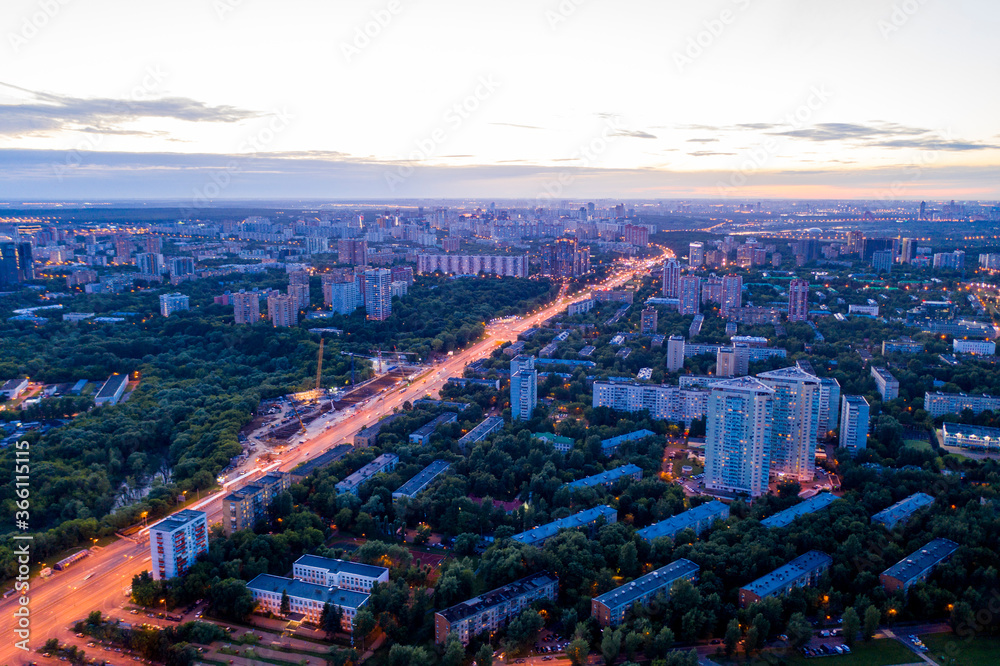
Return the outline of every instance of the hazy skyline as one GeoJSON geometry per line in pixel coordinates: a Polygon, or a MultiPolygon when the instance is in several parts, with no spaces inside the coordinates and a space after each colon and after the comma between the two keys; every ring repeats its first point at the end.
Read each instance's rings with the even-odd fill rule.
{"type": "Polygon", "coordinates": [[[314,0],[182,0],[137,3],[120,0],[10,0],[3,15],[0,78],[0,198],[287,197],[685,197],[916,198],[994,199],[1000,197],[1000,120],[995,113],[1000,54],[993,45],[1000,7],[985,0],[902,0],[661,2],[589,0],[484,2],[425,0],[330,3],[314,0]]]}

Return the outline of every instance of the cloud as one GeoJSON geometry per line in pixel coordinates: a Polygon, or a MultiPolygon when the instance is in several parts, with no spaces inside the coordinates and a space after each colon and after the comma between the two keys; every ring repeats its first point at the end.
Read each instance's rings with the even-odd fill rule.
{"type": "Polygon", "coordinates": [[[808,128],[768,133],[777,136],[781,136],[817,142],[848,141],[859,147],[876,148],[909,149],[913,148],[940,151],[968,151],[996,149],[1000,146],[970,141],[949,139],[931,130],[892,123],[857,124],[853,123],[821,123],[808,128]]]}
{"type": "Polygon", "coordinates": [[[494,122],[488,124],[498,126],[504,126],[523,129],[540,130],[545,129],[537,126],[526,125],[513,123],[494,122]]]}
{"type": "Polygon", "coordinates": [[[696,143],[710,143],[717,142],[720,140],[716,138],[693,138],[687,140],[687,142],[696,143]]]}
{"type": "Polygon", "coordinates": [[[36,91],[0,82],[0,87],[26,94],[27,99],[12,103],[0,103],[0,135],[14,136],[45,134],[63,131],[146,135],[146,133],[122,129],[120,125],[144,118],[170,118],[187,122],[208,122],[233,123],[260,116],[259,113],[227,105],[211,106],[199,101],[182,97],[168,97],[138,100],[103,98],[79,98],[36,91]]]}
{"type": "Polygon", "coordinates": [[[705,151],[696,151],[687,154],[696,157],[721,156],[729,156],[734,155],[737,153],[727,152],[705,151]]]}

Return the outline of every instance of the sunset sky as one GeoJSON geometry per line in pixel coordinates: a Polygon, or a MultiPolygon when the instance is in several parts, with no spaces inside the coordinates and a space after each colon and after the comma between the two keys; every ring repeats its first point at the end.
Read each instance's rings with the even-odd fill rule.
{"type": "Polygon", "coordinates": [[[989,0],[723,0],[719,1],[609,0],[378,0],[374,1],[280,0],[5,0],[0,27],[0,197],[5,200],[176,197],[242,198],[251,197],[383,198],[406,197],[656,197],[1000,198],[1000,48],[1000,4],[989,0]]]}

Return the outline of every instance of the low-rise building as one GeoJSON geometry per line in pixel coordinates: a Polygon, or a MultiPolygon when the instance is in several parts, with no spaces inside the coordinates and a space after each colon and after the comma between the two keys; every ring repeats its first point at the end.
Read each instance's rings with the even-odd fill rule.
{"type": "Polygon", "coordinates": [[[277,496],[291,486],[291,475],[277,471],[272,471],[254,482],[232,492],[223,499],[223,532],[227,537],[240,530],[253,529],[256,524],[267,518],[270,507],[277,496]]]}
{"type": "Polygon", "coordinates": [[[609,457],[615,455],[622,444],[640,440],[650,437],[654,437],[656,435],[651,431],[643,429],[601,441],[601,446],[602,454],[609,457]]]}
{"type": "Polygon", "coordinates": [[[376,583],[387,583],[389,579],[389,568],[312,555],[303,555],[293,563],[293,577],[306,582],[326,587],[333,587],[368,594],[376,583]]]}
{"type": "Polygon", "coordinates": [[[122,396],[128,383],[128,375],[115,373],[108,378],[102,387],[95,396],[94,400],[95,406],[110,405],[116,405],[122,396]]]}
{"type": "Polygon", "coordinates": [[[483,594],[436,613],[434,618],[435,628],[435,642],[439,644],[445,643],[450,633],[454,632],[462,643],[467,645],[473,637],[482,634],[492,635],[533,603],[542,600],[555,600],[558,590],[558,577],[548,572],[539,572],[483,594]]]}
{"type": "Polygon", "coordinates": [[[341,481],[337,483],[335,487],[338,493],[350,493],[355,495],[359,495],[359,490],[362,485],[379,474],[391,472],[399,462],[397,454],[385,453],[375,459],[341,481]]]}
{"type": "Polygon", "coordinates": [[[762,525],[768,528],[780,528],[788,526],[796,519],[802,516],[820,511],[825,509],[840,498],[828,492],[823,492],[803,501],[785,510],[771,516],[761,521],[762,525]]]}
{"type": "Polygon", "coordinates": [[[576,442],[572,438],[555,435],[551,433],[533,433],[532,438],[544,441],[550,443],[557,452],[566,453],[572,450],[576,442]]]}
{"type": "Polygon", "coordinates": [[[945,422],[942,427],[944,445],[963,448],[990,451],[1000,451],[1000,429],[982,426],[951,423],[945,422]]]}
{"type": "Polygon", "coordinates": [[[909,338],[902,338],[900,339],[883,341],[882,346],[882,354],[887,355],[891,353],[898,353],[915,354],[922,353],[924,348],[923,343],[917,342],[909,338]]]}
{"type": "Polygon", "coordinates": [[[489,435],[502,429],[504,425],[504,421],[502,417],[488,417],[457,441],[459,446],[464,451],[469,445],[477,443],[486,439],[489,435]]]}
{"type": "Polygon", "coordinates": [[[991,356],[995,355],[996,349],[996,343],[991,340],[969,340],[957,338],[953,340],[953,349],[954,353],[962,353],[976,355],[986,355],[991,356]]]}
{"type": "Polygon", "coordinates": [[[958,544],[948,539],[939,538],[933,540],[920,549],[916,551],[883,572],[880,576],[880,580],[885,590],[890,593],[900,590],[906,590],[915,583],[926,581],[928,577],[935,567],[950,557],[958,548],[958,544]]]}
{"type": "Polygon", "coordinates": [[[616,626],[622,622],[627,611],[637,604],[645,605],[655,596],[662,593],[667,600],[673,585],[681,580],[696,581],[700,569],[698,565],[686,559],[679,559],[663,567],[592,599],[592,615],[601,626],[616,626]]]}
{"type": "Polygon", "coordinates": [[[405,483],[391,494],[394,500],[404,497],[412,498],[425,489],[440,475],[444,473],[450,466],[449,462],[441,460],[435,460],[420,472],[405,483]]]}
{"type": "Polygon", "coordinates": [[[541,547],[545,541],[554,536],[564,529],[574,529],[584,527],[593,527],[602,520],[607,524],[617,522],[617,511],[609,506],[601,505],[531,529],[513,536],[512,539],[521,543],[541,547]]]}
{"type": "Polygon", "coordinates": [[[924,408],[932,417],[937,418],[946,414],[960,414],[967,409],[976,414],[986,411],[1000,411],[1000,396],[983,395],[970,395],[963,393],[925,392],[924,408]]]}
{"type": "Polygon", "coordinates": [[[431,435],[436,431],[439,426],[457,421],[457,414],[453,412],[445,412],[426,424],[422,426],[410,434],[409,439],[410,443],[421,446],[425,446],[429,443],[431,435]]]}
{"type": "Polygon", "coordinates": [[[362,429],[353,437],[354,446],[358,448],[365,448],[375,445],[382,428],[402,416],[402,414],[391,414],[372,425],[362,429]]]}
{"type": "Polygon", "coordinates": [[[934,498],[924,493],[915,493],[872,516],[872,522],[883,525],[886,529],[891,530],[898,524],[907,522],[917,511],[934,503],[934,498]]]}
{"type": "Polygon", "coordinates": [[[674,538],[677,534],[686,529],[692,529],[696,534],[700,534],[712,526],[716,520],[728,520],[730,513],[729,506],[717,500],[703,504],[637,531],[637,535],[646,541],[651,542],[658,538],[674,538]]]}
{"type": "Polygon", "coordinates": [[[17,400],[23,392],[29,387],[29,380],[26,378],[17,378],[6,381],[0,388],[0,392],[10,400],[17,400]]]}
{"type": "Polygon", "coordinates": [[[586,488],[602,486],[608,487],[613,485],[620,480],[624,478],[630,478],[636,481],[642,479],[642,469],[633,464],[627,464],[622,466],[580,479],[567,484],[571,491],[582,488],[586,488]]]}
{"type": "Polygon", "coordinates": [[[355,618],[359,609],[367,603],[370,595],[350,590],[316,584],[294,579],[265,574],[260,574],[247,584],[247,588],[260,609],[282,615],[281,603],[282,595],[288,595],[289,612],[302,615],[308,622],[319,623],[325,605],[343,610],[342,629],[352,633],[355,618]]]}
{"type": "Polygon", "coordinates": [[[739,599],[740,607],[745,608],[768,597],[781,596],[788,593],[795,587],[803,587],[815,585],[832,564],[832,558],[827,554],[813,550],[793,560],[787,564],[758,579],[739,590],[739,599]]]}

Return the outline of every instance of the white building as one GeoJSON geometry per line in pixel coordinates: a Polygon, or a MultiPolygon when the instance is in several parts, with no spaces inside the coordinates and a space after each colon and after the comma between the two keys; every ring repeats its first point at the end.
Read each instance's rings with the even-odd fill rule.
{"type": "Polygon", "coordinates": [[[812,481],[814,477],[816,442],[820,408],[820,379],[795,366],[758,374],[758,379],[775,390],[772,422],[770,452],[771,459],[770,470],[772,474],[788,474],[803,482],[812,481]]]}
{"type": "Polygon", "coordinates": [[[155,580],[164,580],[183,575],[194,563],[198,555],[208,551],[208,535],[207,514],[201,511],[183,510],[157,523],[150,528],[150,538],[149,542],[152,561],[151,565],[152,575],[155,580]]]}
{"type": "Polygon", "coordinates": [[[358,496],[359,489],[363,484],[380,473],[387,473],[392,471],[400,460],[396,454],[389,453],[385,453],[366,465],[343,480],[337,483],[335,487],[338,493],[350,493],[358,496]]]}
{"type": "Polygon", "coordinates": [[[593,385],[593,407],[607,407],[617,411],[632,412],[648,410],[653,419],[683,422],[689,426],[692,420],[705,417],[708,401],[708,391],[702,389],[673,386],[653,385],[635,382],[595,381],[593,385]]]}
{"type": "Polygon", "coordinates": [[[995,355],[996,343],[990,340],[968,340],[955,338],[953,341],[953,351],[956,353],[963,353],[977,355],[995,355]]]}
{"type": "Polygon", "coordinates": [[[189,309],[189,296],[178,293],[172,294],[159,295],[160,307],[160,314],[165,317],[169,317],[172,313],[189,309]]]}
{"type": "Polygon", "coordinates": [[[305,581],[265,574],[260,574],[247,584],[247,588],[260,609],[282,615],[281,603],[283,595],[287,595],[290,613],[301,614],[308,622],[319,623],[325,605],[343,610],[342,627],[345,631],[352,632],[357,611],[369,601],[369,594],[311,583],[305,581]]]}
{"type": "Polygon", "coordinates": [[[9,400],[17,400],[23,392],[28,388],[29,382],[27,378],[18,378],[5,381],[0,389],[0,393],[4,394],[9,400]]]}
{"type": "Polygon", "coordinates": [[[843,395],[842,401],[839,445],[849,451],[853,457],[859,451],[866,448],[870,414],[870,407],[866,399],[859,395],[843,395]]]}
{"type": "Polygon", "coordinates": [[[333,587],[368,594],[375,583],[387,583],[389,579],[389,569],[384,567],[364,564],[313,555],[302,555],[293,565],[293,577],[306,582],[327,587],[333,587]]]}
{"type": "Polygon", "coordinates": [[[755,378],[742,377],[714,384],[709,394],[706,441],[705,485],[707,489],[737,493],[746,493],[754,497],[766,494],[768,490],[772,414],[775,390],[755,378]]]}
{"type": "Polygon", "coordinates": [[[502,276],[523,277],[528,277],[528,255],[460,255],[443,254],[439,255],[418,255],[417,260],[417,274],[440,272],[448,274],[471,275],[477,275],[483,273],[502,276]]]}
{"type": "Polygon", "coordinates": [[[534,357],[530,356],[519,355],[512,359],[510,365],[510,387],[511,417],[514,421],[530,419],[537,404],[537,371],[534,366],[534,357]]]}
{"type": "Polygon", "coordinates": [[[679,298],[679,283],[681,275],[681,264],[675,259],[670,259],[665,263],[663,271],[663,279],[662,294],[664,298],[679,298]]]}
{"type": "Polygon", "coordinates": [[[823,377],[821,381],[820,390],[820,409],[817,433],[818,438],[825,438],[825,434],[838,428],[840,413],[841,391],[839,383],[835,378],[823,377]]]}
{"type": "Polygon", "coordinates": [[[971,410],[975,415],[985,411],[1000,411],[1000,396],[983,395],[972,395],[960,393],[925,392],[924,408],[931,416],[935,418],[948,414],[959,414],[966,409],[971,410]]]}
{"type": "Polygon", "coordinates": [[[882,367],[872,366],[870,373],[874,379],[883,401],[889,401],[898,398],[899,394],[899,382],[886,368],[882,367]]]}
{"type": "Polygon", "coordinates": [[[666,360],[668,372],[676,372],[683,368],[685,356],[685,346],[686,342],[684,337],[680,336],[671,336],[668,341],[667,350],[667,358],[666,360]]]}

